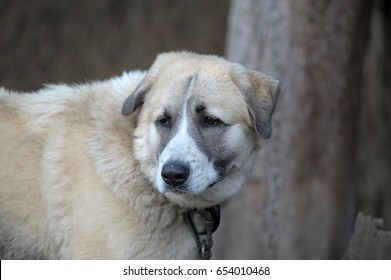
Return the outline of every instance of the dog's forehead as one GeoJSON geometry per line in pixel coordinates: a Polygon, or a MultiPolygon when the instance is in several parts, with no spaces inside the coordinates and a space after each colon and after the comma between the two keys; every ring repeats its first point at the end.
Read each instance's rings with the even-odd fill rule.
{"type": "Polygon", "coordinates": [[[187,110],[195,111],[201,105],[207,109],[209,113],[221,118],[230,123],[241,122],[248,122],[249,118],[246,102],[242,92],[238,88],[233,81],[228,70],[223,68],[219,69],[217,66],[211,67],[208,63],[208,67],[203,67],[196,69],[189,69],[181,71],[171,71],[176,73],[162,75],[156,82],[152,89],[150,100],[155,108],[153,114],[157,116],[165,111],[178,112],[187,102],[187,110]]]}
{"type": "Polygon", "coordinates": [[[166,70],[158,76],[154,85],[152,94],[154,99],[158,99],[163,100],[167,98],[177,101],[194,96],[204,99],[228,98],[233,99],[243,98],[242,94],[234,83],[228,71],[214,67],[203,67],[200,69],[186,69],[184,68],[180,70],[174,66],[174,70],[170,69],[166,70]]]}

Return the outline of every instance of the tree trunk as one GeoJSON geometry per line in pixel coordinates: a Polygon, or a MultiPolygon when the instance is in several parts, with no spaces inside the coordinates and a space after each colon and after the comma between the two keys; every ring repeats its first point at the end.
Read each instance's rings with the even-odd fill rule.
{"type": "Polygon", "coordinates": [[[359,168],[358,179],[358,198],[359,210],[376,217],[380,217],[384,218],[384,223],[386,227],[391,228],[391,93],[391,35],[391,4],[389,0],[375,0],[372,11],[371,33],[371,37],[368,54],[366,60],[366,64],[363,81],[365,86],[363,92],[360,118],[359,137],[357,163],[359,168]]]}
{"type": "Polygon", "coordinates": [[[354,233],[352,237],[348,248],[345,254],[344,259],[365,260],[371,259],[372,260],[377,260],[384,259],[391,260],[391,231],[384,230],[384,223],[383,219],[374,219],[361,213],[359,213],[356,220],[354,231],[354,233]]]}
{"type": "Polygon", "coordinates": [[[226,51],[228,59],[242,63],[248,67],[274,76],[282,81],[281,94],[272,122],[273,132],[271,138],[265,142],[250,182],[234,201],[222,207],[222,226],[216,237],[215,258],[261,259],[318,259],[341,258],[347,247],[354,220],[353,188],[354,184],[354,161],[363,59],[366,48],[370,13],[370,1],[353,0],[337,1],[233,0],[231,4],[226,51]]]}

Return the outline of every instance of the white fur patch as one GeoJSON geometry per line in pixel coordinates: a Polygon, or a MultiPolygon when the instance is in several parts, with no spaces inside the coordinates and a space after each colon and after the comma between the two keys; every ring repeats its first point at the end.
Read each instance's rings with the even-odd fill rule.
{"type": "Polygon", "coordinates": [[[166,192],[168,189],[161,176],[161,172],[164,164],[170,161],[181,161],[188,165],[190,169],[190,174],[186,183],[188,192],[196,194],[200,193],[206,189],[211,184],[215,182],[218,178],[218,174],[215,170],[213,165],[197,146],[193,138],[189,134],[187,130],[188,128],[186,116],[182,116],[182,118],[179,131],[169,142],[161,154],[159,160],[158,171],[156,175],[157,186],[160,192],[166,192]]]}
{"type": "MultiPolygon", "coordinates": [[[[160,155],[156,177],[157,186],[159,191],[163,193],[168,191],[167,186],[163,180],[161,174],[163,166],[170,161],[180,161],[186,164],[190,170],[190,175],[186,182],[186,192],[194,194],[198,194],[204,191],[210,185],[217,181],[219,176],[213,165],[201,151],[194,140],[189,133],[187,100],[186,100],[182,113],[178,131],[176,135],[171,139],[160,155]]],[[[188,99],[191,95],[197,77],[193,75],[186,93],[188,99]]]]}

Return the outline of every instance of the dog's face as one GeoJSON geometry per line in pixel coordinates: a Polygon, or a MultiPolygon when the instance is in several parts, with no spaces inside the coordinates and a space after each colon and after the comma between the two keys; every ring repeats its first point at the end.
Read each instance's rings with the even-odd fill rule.
{"type": "Polygon", "coordinates": [[[247,70],[243,67],[214,56],[205,56],[188,53],[167,53],[159,56],[135,92],[131,94],[125,102],[123,108],[123,115],[133,114],[140,107],[137,126],[135,133],[135,154],[144,173],[160,192],[164,194],[173,202],[185,207],[208,207],[222,202],[237,192],[243,185],[253,165],[258,149],[258,137],[267,138],[271,133],[270,120],[276,100],[278,88],[278,82],[257,72],[247,70]]]}

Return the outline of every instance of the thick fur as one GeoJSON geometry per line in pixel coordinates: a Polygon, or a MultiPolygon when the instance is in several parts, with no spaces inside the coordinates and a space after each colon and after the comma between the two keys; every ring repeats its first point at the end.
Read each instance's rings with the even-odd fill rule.
{"type": "Polygon", "coordinates": [[[50,85],[35,93],[18,93],[0,89],[0,251],[2,258],[90,259],[182,259],[197,258],[196,244],[182,217],[182,213],[191,207],[202,208],[221,203],[239,191],[251,169],[258,149],[258,137],[267,138],[271,133],[270,119],[277,98],[278,82],[268,77],[217,57],[182,52],[161,54],[148,72],[130,72],[109,80],[82,85],[50,85]],[[183,186],[172,188],[161,179],[162,167],[170,159],[184,160],[190,170],[190,177],[183,186]],[[218,121],[209,125],[211,116],[218,121]]]}

